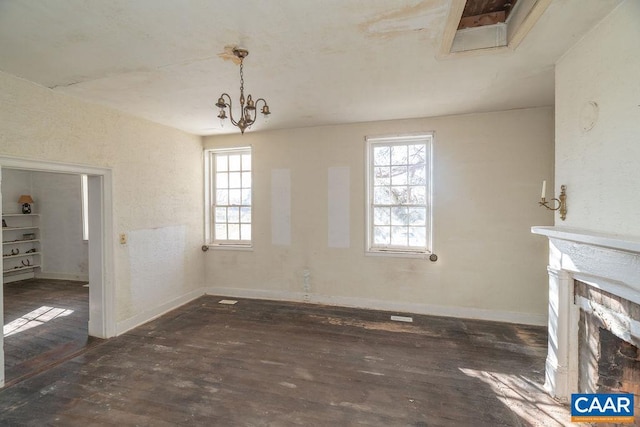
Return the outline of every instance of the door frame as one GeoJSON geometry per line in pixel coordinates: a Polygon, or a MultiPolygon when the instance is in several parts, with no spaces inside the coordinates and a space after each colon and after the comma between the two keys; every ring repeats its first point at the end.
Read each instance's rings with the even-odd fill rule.
{"type": "MultiPolygon", "coordinates": [[[[90,238],[88,243],[89,263],[89,315],[88,330],[89,336],[100,338],[110,338],[116,335],[115,306],[113,236],[113,193],[112,188],[113,182],[111,169],[85,165],[36,160],[5,156],[0,156],[0,190],[1,192],[2,171],[6,169],[14,169],[37,172],[60,173],[79,175],[86,174],[88,178],[89,204],[89,232],[90,238]]],[[[4,336],[0,333],[0,363],[2,367],[0,371],[0,387],[4,386],[4,336]]],[[[4,292],[0,292],[0,319],[4,319],[4,292]]],[[[3,285],[3,279],[0,275],[0,285],[3,285]]],[[[0,215],[2,212],[2,207],[0,202],[0,215]]],[[[2,233],[0,228],[0,239],[2,233]]]]}

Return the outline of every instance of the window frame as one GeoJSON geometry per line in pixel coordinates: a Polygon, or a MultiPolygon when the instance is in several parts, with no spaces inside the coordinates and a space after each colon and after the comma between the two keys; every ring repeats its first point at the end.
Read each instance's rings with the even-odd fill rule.
{"type": "MultiPolygon", "coordinates": [[[[433,158],[434,132],[422,132],[409,134],[365,137],[366,164],[365,164],[366,200],[365,213],[366,217],[365,244],[365,255],[400,257],[427,258],[433,251],[433,158]],[[393,245],[374,245],[374,176],[373,151],[376,146],[411,145],[413,143],[424,143],[426,147],[426,156],[425,163],[426,167],[425,200],[424,206],[426,210],[425,225],[426,229],[425,246],[416,247],[393,245]]],[[[400,204],[394,206],[408,206],[400,204]]]]}
{"type": "MultiPolygon", "coordinates": [[[[205,237],[206,247],[235,250],[250,250],[253,246],[253,228],[254,224],[253,205],[253,155],[251,146],[243,146],[241,147],[204,149],[205,194],[205,237]],[[251,240],[245,240],[215,239],[215,229],[216,189],[217,189],[216,178],[217,171],[216,166],[216,159],[217,155],[228,155],[230,154],[249,154],[251,157],[251,168],[249,171],[251,178],[251,185],[250,189],[251,195],[251,214],[251,240]]],[[[237,205],[238,207],[246,206],[248,205],[237,205]]],[[[236,205],[223,205],[227,207],[236,205]]]]}

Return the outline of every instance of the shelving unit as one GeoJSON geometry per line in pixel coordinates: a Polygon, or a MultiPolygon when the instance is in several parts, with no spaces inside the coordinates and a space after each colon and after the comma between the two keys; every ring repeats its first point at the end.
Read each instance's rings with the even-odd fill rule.
{"type": "Polygon", "coordinates": [[[37,270],[41,268],[42,262],[42,254],[40,246],[40,215],[35,213],[29,214],[11,213],[2,215],[3,223],[8,226],[2,228],[2,246],[3,274],[4,282],[8,282],[18,280],[34,277],[37,270]]]}

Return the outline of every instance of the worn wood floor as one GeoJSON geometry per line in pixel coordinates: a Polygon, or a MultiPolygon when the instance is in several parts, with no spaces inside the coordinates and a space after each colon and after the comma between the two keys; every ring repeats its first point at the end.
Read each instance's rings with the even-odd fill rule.
{"type": "Polygon", "coordinates": [[[89,316],[89,288],[84,286],[85,282],[57,280],[31,279],[4,284],[4,322],[5,382],[10,383],[45,368],[60,359],[64,358],[85,347],[88,341],[87,323],[89,316]]]}
{"type": "Polygon", "coordinates": [[[218,304],[219,298],[207,295],[133,331],[89,348],[81,355],[14,386],[0,391],[0,425],[53,425],[64,426],[113,425],[169,426],[173,425],[222,426],[337,426],[360,425],[389,426],[488,426],[571,425],[567,409],[547,396],[542,390],[546,342],[545,328],[414,315],[414,324],[390,322],[390,313],[269,301],[241,300],[234,306],[218,304]]]}

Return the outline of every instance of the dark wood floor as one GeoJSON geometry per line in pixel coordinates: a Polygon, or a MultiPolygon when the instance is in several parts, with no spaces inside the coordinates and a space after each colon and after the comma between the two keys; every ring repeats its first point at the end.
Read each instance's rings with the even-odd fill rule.
{"type": "Polygon", "coordinates": [[[261,426],[270,425],[333,426],[356,425],[393,426],[544,426],[571,425],[568,411],[541,391],[546,350],[545,328],[414,315],[413,324],[391,322],[388,313],[298,304],[241,299],[235,307],[216,303],[220,298],[205,296],[133,331],[89,348],[81,355],[14,386],[0,391],[0,425],[138,425],[159,426],[180,425],[261,426]]]}
{"type": "Polygon", "coordinates": [[[85,347],[88,341],[87,323],[89,316],[89,289],[83,282],[56,280],[32,279],[4,284],[4,320],[5,382],[9,383],[46,367],[85,347]]]}

